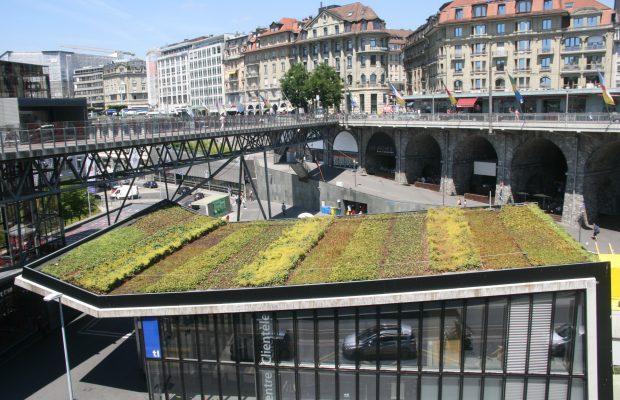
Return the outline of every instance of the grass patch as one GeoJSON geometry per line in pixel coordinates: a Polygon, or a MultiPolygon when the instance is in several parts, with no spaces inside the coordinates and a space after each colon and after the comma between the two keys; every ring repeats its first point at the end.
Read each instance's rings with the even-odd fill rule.
{"type": "Polygon", "coordinates": [[[500,217],[500,211],[496,209],[490,210],[470,210],[465,213],[468,222],[477,248],[481,258],[483,267],[489,269],[497,269],[513,267],[524,267],[530,265],[521,248],[517,245],[502,221],[500,217]]]}
{"type": "Polygon", "coordinates": [[[323,238],[309,253],[291,274],[288,284],[306,284],[328,282],[331,274],[334,260],[338,259],[350,244],[351,240],[363,219],[357,217],[343,218],[329,228],[323,238]]]}
{"type": "Polygon", "coordinates": [[[386,278],[423,275],[428,274],[427,262],[425,253],[426,247],[425,235],[426,231],[425,220],[426,214],[424,213],[398,215],[395,219],[391,236],[386,241],[386,248],[381,277],[386,278]]]}

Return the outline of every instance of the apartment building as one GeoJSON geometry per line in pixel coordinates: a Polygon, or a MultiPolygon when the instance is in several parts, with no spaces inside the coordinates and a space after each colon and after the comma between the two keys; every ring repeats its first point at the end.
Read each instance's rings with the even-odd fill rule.
{"type": "Polygon", "coordinates": [[[148,102],[150,109],[159,109],[159,92],[158,77],[157,60],[161,55],[161,51],[156,48],[154,49],[149,49],[146,54],[147,91],[148,95],[148,102]]]}
{"type": "Polygon", "coordinates": [[[241,112],[245,111],[244,101],[245,87],[245,59],[244,55],[247,50],[250,35],[244,34],[236,34],[226,40],[224,46],[223,60],[224,70],[224,78],[225,104],[228,110],[235,110],[241,112]]]}
{"type": "MultiPolygon", "coordinates": [[[[351,111],[376,113],[389,103],[389,91],[388,81],[390,48],[388,46],[391,36],[390,32],[385,29],[385,22],[369,7],[358,2],[342,6],[329,6],[320,8],[318,15],[305,24],[301,31],[292,55],[296,61],[303,63],[310,72],[320,63],[326,63],[334,67],[345,82],[345,90],[350,91],[352,98],[358,107],[351,111]]],[[[352,109],[350,101],[346,105],[348,111],[352,109]]]]}
{"type": "Polygon", "coordinates": [[[146,82],[146,66],[145,61],[136,59],[134,60],[122,61],[106,64],[103,68],[103,78],[104,100],[106,107],[113,105],[124,105],[128,108],[148,107],[148,98],[146,82]]]}
{"type": "Polygon", "coordinates": [[[249,112],[263,109],[268,105],[275,111],[290,108],[290,104],[284,97],[280,89],[280,79],[285,75],[294,59],[295,53],[295,44],[303,23],[293,18],[282,18],[278,21],[272,22],[268,28],[256,30],[250,39],[249,47],[245,54],[245,71],[246,107],[249,112]]]}
{"type": "Polygon", "coordinates": [[[394,85],[398,90],[404,93],[406,80],[406,75],[404,67],[404,62],[403,49],[406,42],[406,38],[414,31],[401,29],[389,29],[385,30],[391,35],[388,42],[389,51],[388,60],[388,81],[394,85]]]}
{"type": "Polygon", "coordinates": [[[76,98],[85,98],[89,108],[102,109],[105,107],[103,80],[103,65],[91,66],[76,69],[73,74],[74,96],[76,98]]]}
{"type": "MultiPolygon", "coordinates": [[[[543,112],[559,112],[565,106],[559,93],[543,100],[540,95],[548,96],[553,91],[576,90],[595,89],[600,85],[598,71],[612,81],[612,65],[614,37],[614,10],[594,0],[526,0],[506,1],[456,0],[443,6],[436,15],[431,17],[407,39],[404,57],[408,80],[407,93],[414,97],[444,92],[443,85],[456,93],[488,93],[489,89],[499,92],[495,110],[506,111],[513,101],[501,99],[502,92],[512,92],[509,75],[515,78],[517,86],[522,93],[529,93],[524,109],[543,112]]],[[[587,110],[585,99],[574,98],[572,103],[573,111],[587,110]]]]}

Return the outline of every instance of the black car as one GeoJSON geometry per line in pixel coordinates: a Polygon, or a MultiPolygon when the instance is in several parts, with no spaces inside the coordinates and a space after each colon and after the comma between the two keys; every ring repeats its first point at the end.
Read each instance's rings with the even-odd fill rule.
{"type": "Polygon", "coordinates": [[[353,334],[346,336],[342,344],[342,353],[345,358],[353,360],[374,360],[378,359],[391,360],[397,359],[400,346],[401,359],[417,358],[417,348],[416,339],[411,326],[402,323],[399,336],[398,331],[398,326],[395,324],[382,324],[379,328],[373,327],[360,332],[359,335],[353,334]]]}
{"type": "Polygon", "coordinates": [[[184,196],[190,194],[191,190],[191,188],[186,186],[181,186],[179,189],[179,194],[184,196]]]}
{"type": "Polygon", "coordinates": [[[198,192],[196,192],[193,197],[194,201],[196,201],[204,198],[205,197],[204,193],[198,192]]]}
{"type": "Polygon", "coordinates": [[[143,183],[143,187],[148,188],[158,188],[158,185],[156,181],[147,181],[143,183]]]}

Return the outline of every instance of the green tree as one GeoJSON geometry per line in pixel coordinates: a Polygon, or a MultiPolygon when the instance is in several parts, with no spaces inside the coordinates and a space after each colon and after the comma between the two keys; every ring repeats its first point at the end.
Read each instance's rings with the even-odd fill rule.
{"type": "Polygon", "coordinates": [[[317,95],[319,96],[321,104],[325,108],[334,107],[335,109],[339,109],[342,96],[343,84],[339,75],[334,68],[326,64],[321,63],[311,74],[305,85],[305,91],[308,97],[315,101],[317,95]]]}
{"type": "Polygon", "coordinates": [[[307,109],[308,103],[308,97],[305,91],[306,83],[309,77],[309,75],[302,63],[295,63],[291,67],[280,81],[281,90],[291,103],[293,107],[307,109]]]}
{"type": "MultiPolygon", "coordinates": [[[[87,192],[85,188],[75,190],[61,193],[61,198],[62,214],[63,218],[67,224],[78,221],[85,218],[89,215],[87,192]]],[[[91,213],[95,214],[99,212],[97,205],[98,201],[94,196],[90,196],[91,213]]]]}

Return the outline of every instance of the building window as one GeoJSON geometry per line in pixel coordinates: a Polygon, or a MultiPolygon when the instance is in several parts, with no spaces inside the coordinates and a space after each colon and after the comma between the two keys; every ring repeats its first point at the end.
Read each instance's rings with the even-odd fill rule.
{"type": "Polygon", "coordinates": [[[462,8],[458,8],[456,9],[455,10],[455,18],[456,20],[460,20],[463,19],[464,15],[463,10],[462,8]]]}
{"type": "Polygon", "coordinates": [[[521,21],[517,23],[517,31],[520,32],[526,32],[531,30],[531,22],[529,21],[521,21]]]}
{"type": "Polygon", "coordinates": [[[588,26],[598,26],[599,17],[597,16],[590,16],[587,18],[588,24],[588,26]]]}
{"type": "Polygon", "coordinates": [[[351,39],[348,39],[347,42],[347,51],[352,51],[353,47],[353,44],[351,39]]]}
{"type": "Polygon", "coordinates": [[[547,89],[551,88],[551,78],[545,76],[545,77],[540,78],[540,88],[544,88],[547,89]]]}
{"type": "Polygon", "coordinates": [[[550,19],[546,19],[542,21],[542,29],[545,30],[551,30],[552,28],[552,20],[550,19]]]}
{"type": "Polygon", "coordinates": [[[462,27],[456,27],[454,30],[454,36],[457,37],[462,37],[463,33],[463,31],[462,27]]]}
{"type": "Polygon", "coordinates": [[[317,30],[315,29],[314,28],[312,32],[313,34],[313,38],[316,38],[317,36],[317,30]]]}
{"type": "Polygon", "coordinates": [[[541,47],[543,52],[551,52],[552,44],[552,43],[551,39],[543,39],[542,41],[542,45],[541,47]]]}
{"type": "Polygon", "coordinates": [[[352,56],[348,56],[347,59],[347,68],[352,68],[352,56]]]}
{"type": "Polygon", "coordinates": [[[457,91],[462,91],[463,87],[463,84],[461,80],[455,80],[454,83],[454,90],[457,91]]]}
{"type": "Polygon", "coordinates": [[[486,35],[487,31],[486,30],[486,25],[476,25],[473,27],[473,31],[474,35],[486,35]]]}
{"type": "Polygon", "coordinates": [[[285,62],[281,62],[281,72],[285,72],[286,68],[285,67],[285,62]]]}
{"type": "Polygon", "coordinates": [[[587,39],[587,49],[603,49],[604,47],[604,40],[602,36],[592,36],[587,39]]]}
{"type": "Polygon", "coordinates": [[[486,79],[476,79],[472,80],[472,88],[478,90],[479,90],[485,87],[486,85],[486,79]]]}
{"type": "Polygon", "coordinates": [[[506,8],[505,4],[498,4],[497,13],[499,15],[505,15],[506,13],[506,8]]]}
{"type": "Polygon", "coordinates": [[[530,59],[528,58],[520,58],[516,60],[516,64],[517,70],[522,71],[524,71],[529,70],[530,64],[530,59]]]}
{"type": "Polygon", "coordinates": [[[463,62],[461,61],[455,61],[454,64],[454,72],[457,73],[462,73],[463,71],[463,62]]]}
{"type": "Polygon", "coordinates": [[[495,90],[504,90],[505,88],[505,80],[500,78],[495,81],[495,90]]]}
{"type": "Polygon", "coordinates": [[[275,75],[276,71],[276,65],[274,62],[272,65],[272,73],[274,73],[275,75]]]}
{"type": "Polygon", "coordinates": [[[519,13],[526,13],[531,12],[531,7],[532,3],[531,0],[518,0],[516,4],[516,12],[519,13]]]}
{"type": "Polygon", "coordinates": [[[473,51],[475,55],[478,55],[485,54],[486,50],[486,43],[475,43],[473,46],[473,51]]]}
{"type": "Polygon", "coordinates": [[[541,70],[549,70],[551,67],[551,57],[544,57],[540,59],[540,64],[541,70]]]}
{"type": "Polygon", "coordinates": [[[497,59],[495,65],[496,71],[501,72],[502,72],[505,70],[505,66],[506,60],[504,59],[497,59]]]}
{"type": "Polygon", "coordinates": [[[581,48],[581,38],[577,37],[569,37],[564,40],[564,46],[565,50],[580,50],[581,48]]]}
{"type": "Polygon", "coordinates": [[[530,51],[530,40],[519,40],[517,43],[517,51],[530,51]]]}
{"type": "Polygon", "coordinates": [[[505,23],[498,23],[496,26],[496,33],[499,34],[504,34],[505,32],[505,23]]]}
{"type": "Polygon", "coordinates": [[[487,14],[487,9],[486,5],[474,5],[473,8],[473,17],[485,17],[487,14]]]}
{"type": "Polygon", "coordinates": [[[338,73],[340,70],[340,58],[336,58],[335,61],[335,68],[338,73]]]}
{"type": "Polygon", "coordinates": [[[574,18],[573,19],[573,28],[580,28],[584,26],[584,21],[583,17],[576,17],[574,18]]]}

